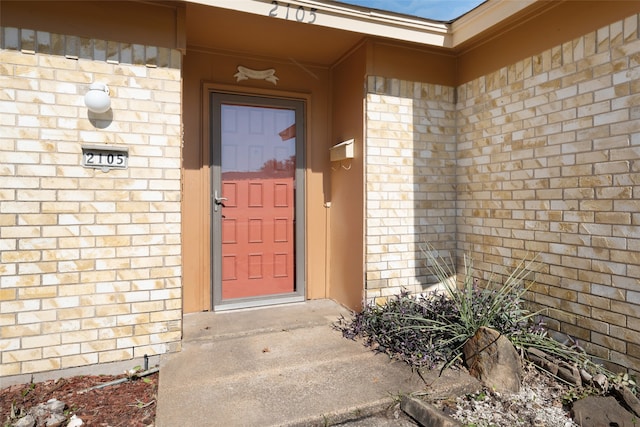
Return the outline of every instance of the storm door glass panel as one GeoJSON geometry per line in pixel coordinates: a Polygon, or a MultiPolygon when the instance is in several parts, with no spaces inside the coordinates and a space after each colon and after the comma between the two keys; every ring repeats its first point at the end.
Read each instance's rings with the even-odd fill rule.
{"type": "Polygon", "coordinates": [[[220,111],[221,136],[220,179],[220,202],[218,206],[221,211],[220,249],[222,300],[263,296],[295,292],[294,252],[294,239],[296,136],[295,109],[227,104],[222,103],[220,111]]]}

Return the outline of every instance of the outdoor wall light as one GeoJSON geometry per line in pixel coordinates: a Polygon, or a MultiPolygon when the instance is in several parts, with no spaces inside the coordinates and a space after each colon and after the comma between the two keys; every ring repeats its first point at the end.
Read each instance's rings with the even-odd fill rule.
{"type": "Polygon", "coordinates": [[[103,113],[109,110],[111,106],[111,102],[109,94],[109,89],[106,84],[94,82],[90,86],[89,90],[86,94],[84,100],[85,104],[90,111],[98,114],[103,113]]]}

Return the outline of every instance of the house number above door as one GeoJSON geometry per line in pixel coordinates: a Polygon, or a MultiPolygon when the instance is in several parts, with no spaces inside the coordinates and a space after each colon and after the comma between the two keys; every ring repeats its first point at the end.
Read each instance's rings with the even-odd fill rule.
{"type": "Polygon", "coordinates": [[[316,13],[318,9],[314,8],[307,9],[303,6],[293,7],[288,3],[280,2],[274,0],[270,3],[274,6],[269,12],[269,17],[279,17],[288,20],[294,20],[298,22],[308,23],[310,24],[315,22],[317,17],[316,13]]]}

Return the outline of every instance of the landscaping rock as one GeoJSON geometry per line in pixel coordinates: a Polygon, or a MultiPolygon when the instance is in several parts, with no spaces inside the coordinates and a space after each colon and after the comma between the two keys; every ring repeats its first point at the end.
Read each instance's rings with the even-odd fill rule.
{"type": "Polygon", "coordinates": [[[582,386],[582,380],[581,375],[579,370],[576,366],[563,362],[561,362],[558,367],[557,376],[561,379],[569,383],[578,387],[582,386]]]}
{"type": "Polygon", "coordinates": [[[607,376],[601,373],[599,373],[594,376],[592,380],[592,384],[598,388],[600,390],[604,392],[608,391],[609,387],[609,384],[607,376]]]}
{"type": "Polygon", "coordinates": [[[637,417],[623,408],[614,397],[610,396],[605,397],[597,396],[591,396],[574,402],[572,409],[572,415],[574,422],[582,427],[603,427],[607,426],[626,427],[633,427],[637,426],[637,417]]]}
{"type": "Polygon", "coordinates": [[[584,371],[582,371],[575,366],[562,361],[560,361],[540,350],[535,348],[529,348],[527,351],[527,358],[536,365],[542,369],[572,385],[579,387],[583,384],[583,380],[587,381],[591,381],[591,375],[584,371]]]}
{"type": "Polygon", "coordinates": [[[437,427],[457,427],[462,426],[462,424],[442,413],[438,408],[422,400],[408,396],[403,396],[401,403],[401,409],[422,426],[437,427]]]}
{"type": "Polygon", "coordinates": [[[64,425],[66,425],[67,418],[65,415],[61,414],[52,414],[46,419],[45,423],[45,427],[60,427],[64,425]]]}
{"type": "Polygon", "coordinates": [[[65,403],[61,402],[56,399],[51,399],[46,403],[42,403],[28,410],[28,414],[13,425],[13,427],[61,427],[66,423],[67,418],[64,414],[65,403]]]}
{"type": "Polygon", "coordinates": [[[580,369],[580,373],[581,377],[583,383],[588,383],[586,384],[592,383],[593,379],[593,375],[589,374],[586,370],[582,369],[580,369]]]}
{"type": "Polygon", "coordinates": [[[640,417],[640,401],[633,393],[630,389],[622,385],[615,385],[612,390],[613,394],[621,401],[623,405],[638,417],[640,417]]]}
{"type": "Polygon", "coordinates": [[[75,415],[72,415],[67,426],[68,427],[80,427],[84,425],[84,424],[83,420],[79,418],[75,415]]]}
{"type": "Polygon", "coordinates": [[[34,417],[30,415],[26,415],[26,416],[20,419],[15,423],[14,422],[13,427],[33,427],[36,425],[36,421],[34,417]]]}
{"type": "Polygon", "coordinates": [[[529,360],[542,369],[548,372],[553,375],[557,375],[559,367],[546,353],[538,349],[534,348],[527,348],[527,356],[529,360]]]}
{"type": "Polygon", "coordinates": [[[463,351],[470,374],[482,381],[488,387],[499,392],[505,391],[518,392],[521,384],[522,374],[521,360],[516,350],[507,337],[490,328],[482,327],[464,344],[463,351]]]}

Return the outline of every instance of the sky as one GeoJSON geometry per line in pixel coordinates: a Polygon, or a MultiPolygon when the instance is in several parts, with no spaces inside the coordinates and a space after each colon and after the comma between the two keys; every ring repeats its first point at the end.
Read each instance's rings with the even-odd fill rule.
{"type": "Polygon", "coordinates": [[[444,21],[448,21],[456,18],[471,10],[483,2],[485,0],[338,0],[344,3],[389,11],[435,20],[444,21]]]}

